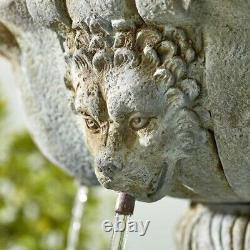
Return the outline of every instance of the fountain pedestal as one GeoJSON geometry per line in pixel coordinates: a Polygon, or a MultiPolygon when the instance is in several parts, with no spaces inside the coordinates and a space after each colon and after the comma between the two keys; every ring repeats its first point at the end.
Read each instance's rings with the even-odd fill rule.
{"type": "Polygon", "coordinates": [[[19,70],[20,88],[30,130],[37,143],[48,158],[74,175],[82,185],[97,185],[96,174],[99,181],[104,187],[129,194],[139,200],[147,202],[156,201],[167,195],[189,199],[196,203],[221,205],[194,205],[181,224],[178,235],[179,249],[227,249],[232,246],[236,249],[249,249],[249,227],[245,212],[249,215],[250,187],[250,58],[249,54],[250,42],[250,2],[245,0],[206,0],[202,1],[186,0],[132,0],[128,1],[114,0],[93,1],[77,0],[58,1],[2,0],[0,4],[0,53],[12,60],[19,70]],[[70,94],[71,110],[67,101],[70,94]],[[78,122],[74,113],[78,114],[78,122]]]}
{"type": "Polygon", "coordinates": [[[225,204],[209,205],[193,204],[183,218],[179,224],[176,236],[178,250],[200,250],[204,249],[209,250],[236,250],[243,249],[245,250],[250,249],[250,204],[225,204]]]}

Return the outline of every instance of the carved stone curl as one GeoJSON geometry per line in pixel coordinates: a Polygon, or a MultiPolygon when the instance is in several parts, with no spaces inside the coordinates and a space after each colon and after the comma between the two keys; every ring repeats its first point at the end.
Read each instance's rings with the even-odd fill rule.
{"type": "Polygon", "coordinates": [[[229,218],[223,230],[212,229],[214,236],[210,235],[209,230],[203,230],[203,225],[214,225],[214,218],[218,215],[213,206],[192,208],[191,216],[180,232],[180,249],[227,249],[231,243],[234,249],[248,247],[248,228],[242,214],[235,216],[236,212],[227,216],[228,212],[237,203],[246,203],[250,201],[250,152],[249,136],[250,132],[250,90],[249,86],[250,72],[250,58],[248,53],[250,45],[250,2],[245,0],[206,0],[202,1],[182,0],[130,0],[126,1],[118,0],[91,1],[87,0],[40,0],[0,0],[0,53],[14,61],[20,66],[19,71],[23,78],[20,88],[30,130],[41,149],[54,162],[71,172],[83,185],[96,185],[93,167],[99,180],[105,187],[131,194],[137,199],[149,202],[155,201],[167,195],[191,199],[196,202],[213,202],[222,203],[225,210],[221,210],[222,217],[229,218]],[[79,124],[67,105],[64,81],[71,92],[71,107],[79,117],[79,124]],[[186,225],[194,226],[194,232],[186,225]]]}
{"type": "MultiPolygon", "coordinates": [[[[204,123],[199,111],[208,112],[201,106],[199,96],[203,78],[203,52],[199,45],[190,39],[187,32],[183,29],[169,25],[150,26],[143,24],[137,24],[129,20],[114,20],[110,22],[98,16],[94,16],[86,22],[80,21],[74,25],[75,30],[65,44],[68,67],[67,80],[67,87],[72,90],[72,106],[74,110],[86,124],[84,126],[86,142],[95,161],[96,174],[100,182],[107,188],[128,193],[143,201],[155,201],[168,194],[175,196],[203,200],[217,201],[222,200],[236,200],[237,198],[231,190],[221,169],[212,135],[204,123]],[[217,192],[211,190],[216,186],[217,192]],[[210,177],[205,173],[210,171],[210,177]]],[[[189,32],[195,32],[192,28],[189,32]]]]}
{"type": "Polygon", "coordinates": [[[246,250],[250,249],[250,220],[249,211],[250,207],[249,204],[217,204],[209,205],[193,204],[190,209],[181,220],[178,226],[177,235],[177,249],[182,250],[222,250],[246,250]]]}

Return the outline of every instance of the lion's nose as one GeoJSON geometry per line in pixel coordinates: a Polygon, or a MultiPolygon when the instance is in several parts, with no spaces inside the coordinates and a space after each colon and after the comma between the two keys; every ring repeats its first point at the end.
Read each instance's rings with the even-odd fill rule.
{"type": "Polygon", "coordinates": [[[100,172],[113,172],[117,170],[119,168],[115,167],[117,166],[111,163],[107,163],[109,164],[102,164],[97,166],[99,167],[97,167],[100,172]]]}

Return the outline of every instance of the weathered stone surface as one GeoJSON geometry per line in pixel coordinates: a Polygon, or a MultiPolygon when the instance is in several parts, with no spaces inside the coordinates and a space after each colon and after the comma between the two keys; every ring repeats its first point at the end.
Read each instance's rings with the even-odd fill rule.
{"type": "MultiPolygon", "coordinates": [[[[63,84],[64,80],[65,68],[64,56],[56,33],[33,22],[28,12],[24,1],[5,1],[0,5],[2,9],[0,21],[1,27],[15,36],[15,40],[16,49],[19,53],[12,53],[10,57],[14,62],[16,67],[18,84],[20,90],[27,119],[28,126],[33,137],[45,155],[53,162],[67,170],[72,174],[81,182],[86,185],[97,184],[92,165],[92,161],[83,142],[81,132],[73,114],[67,102],[67,92],[63,84]],[[20,68],[17,64],[20,64],[20,68]]],[[[2,52],[5,56],[7,51],[2,46],[2,52]]]]}
{"type": "Polygon", "coordinates": [[[223,167],[224,171],[229,183],[234,189],[239,196],[249,199],[249,191],[250,185],[249,181],[250,175],[250,93],[250,58],[249,54],[250,42],[250,31],[249,27],[229,26],[225,26],[220,24],[213,28],[208,26],[206,32],[207,53],[206,56],[207,60],[206,67],[206,79],[209,96],[210,108],[214,123],[215,138],[217,143],[218,151],[223,167]],[[221,31],[222,35],[217,35],[216,29],[221,31]]]}
{"type": "MultiPolygon", "coordinates": [[[[32,102],[37,103],[37,110],[47,112],[39,112],[40,120],[34,118],[33,111],[28,113],[32,130],[43,146],[44,150],[60,161],[67,162],[66,167],[71,169],[72,156],[75,164],[82,161],[80,148],[87,154],[81,137],[80,126],[84,131],[84,135],[100,182],[108,188],[129,193],[143,201],[154,201],[166,195],[189,198],[194,200],[224,202],[249,201],[250,197],[249,190],[249,131],[250,97],[249,78],[249,55],[248,51],[250,38],[249,23],[250,2],[245,0],[235,1],[212,0],[198,1],[179,0],[137,1],[81,1],[75,0],[61,1],[11,1],[2,0],[0,4],[3,14],[0,19],[6,29],[14,36],[21,54],[21,62],[26,81],[23,85],[24,103],[32,102]],[[66,78],[66,86],[72,90],[72,108],[79,114],[80,128],[76,123],[64,100],[66,93],[62,83],[64,74],[66,78]],[[52,152],[51,140],[56,134],[58,148],[52,152]],[[48,131],[36,125],[41,120],[45,121],[48,131]],[[74,126],[75,130],[65,135],[66,131],[72,130],[67,126],[74,126]],[[43,23],[59,33],[42,27],[43,23]],[[67,140],[66,148],[59,142],[67,140]],[[63,58],[65,49],[67,70],[63,58]],[[40,134],[50,139],[40,139],[40,134]],[[63,155],[65,151],[72,153],[63,155]]],[[[26,105],[27,110],[32,110],[32,105],[26,105]]],[[[81,172],[84,177],[86,169],[81,172]]]]}
{"type": "Polygon", "coordinates": [[[26,1],[29,12],[33,18],[35,20],[38,22],[43,23],[47,25],[51,25],[55,23],[61,22],[67,25],[71,25],[71,20],[68,14],[66,5],[66,1],[58,0],[28,0],[26,1]]]}
{"type": "Polygon", "coordinates": [[[250,223],[249,204],[242,205],[224,204],[219,205],[210,205],[206,206],[202,205],[193,205],[180,222],[178,228],[176,241],[177,243],[177,249],[184,250],[222,250],[248,250],[250,246],[249,244],[250,240],[250,223]]]}
{"type": "Polygon", "coordinates": [[[94,1],[88,0],[66,0],[67,5],[69,14],[74,24],[78,23],[79,21],[83,21],[87,23],[89,22],[90,18],[96,16],[100,16],[105,19],[108,20],[126,19],[140,21],[141,17],[138,14],[134,0],[98,0],[94,1]]]}
{"type": "Polygon", "coordinates": [[[88,185],[96,184],[93,167],[101,184],[110,189],[129,193],[139,200],[151,202],[168,195],[206,202],[217,202],[217,205],[197,205],[192,207],[180,224],[177,240],[179,249],[213,250],[250,249],[250,225],[249,221],[250,181],[250,55],[250,0],[206,0],[202,1],[188,0],[123,0],[110,0],[98,1],[82,0],[50,1],[0,0],[0,53],[19,65],[20,88],[30,130],[41,149],[50,159],[69,171],[82,183],[88,185]],[[67,103],[67,93],[64,83],[71,92],[72,112],[67,103]],[[78,114],[79,122],[73,112],[78,114]]]}
{"type": "Polygon", "coordinates": [[[220,0],[206,0],[202,1],[188,0],[159,0],[153,1],[149,0],[139,1],[141,0],[136,0],[136,5],[139,13],[145,22],[154,23],[160,24],[171,23],[183,25],[189,24],[198,25],[204,25],[210,23],[215,26],[219,22],[224,22],[227,24],[235,24],[244,23],[244,26],[249,24],[249,16],[250,2],[245,0],[234,0],[230,1],[220,0]]]}

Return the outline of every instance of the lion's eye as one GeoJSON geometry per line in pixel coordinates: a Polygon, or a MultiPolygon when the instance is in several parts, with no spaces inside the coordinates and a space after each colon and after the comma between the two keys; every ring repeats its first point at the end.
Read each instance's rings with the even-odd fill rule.
{"type": "Polygon", "coordinates": [[[96,121],[92,118],[91,117],[87,117],[86,119],[85,117],[86,126],[87,124],[88,129],[92,130],[96,130],[100,128],[100,127],[96,121]]]}
{"type": "Polygon", "coordinates": [[[133,130],[137,130],[136,131],[144,128],[149,124],[150,120],[149,118],[145,118],[140,116],[137,116],[133,118],[130,121],[130,126],[133,130]]]}

